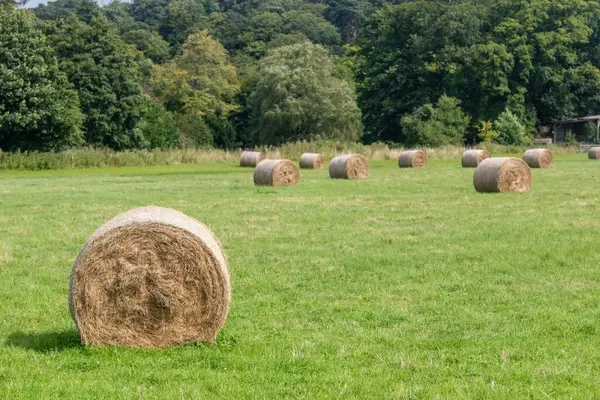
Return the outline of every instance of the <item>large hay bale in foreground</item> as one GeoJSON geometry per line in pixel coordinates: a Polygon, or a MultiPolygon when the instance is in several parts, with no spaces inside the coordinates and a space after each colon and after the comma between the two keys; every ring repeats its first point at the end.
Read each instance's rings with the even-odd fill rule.
{"type": "Polygon", "coordinates": [[[497,158],[489,158],[482,161],[475,170],[473,181],[475,188],[478,192],[525,192],[531,190],[531,172],[529,166],[522,160],[518,158],[502,157],[497,158]]]}
{"type": "Polygon", "coordinates": [[[301,155],[300,162],[300,168],[307,169],[319,169],[323,168],[324,164],[324,159],[323,155],[316,153],[305,153],[301,155]]]}
{"type": "Polygon", "coordinates": [[[588,155],[589,159],[600,159],[600,147],[593,147],[589,150],[588,155]]]}
{"type": "Polygon", "coordinates": [[[412,168],[425,167],[427,162],[427,158],[425,152],[421,150],[408,150],[404,151],[400,154],[398,163],[400,168],[412,168]]]}
{"type": "Polygon", "coordinates": [[[361,155],[355,154],[349,154],[336,157],[332,159],[329,165],[329,174],[332,179],[366,179],[369,175],[369,165],[367,159],[361,155]]]}
{"type": "Polygon", "coordinates": [[[300,171],[292,161],[288,160],[262,160],[257,166],[254,172],[254,183],[258,186],[289,186],[298,184],[300,180],[300,171]]]}
{"type": "Polygon", "coordinates": [[[484,159],[490,158],[490,154],[485,150],[475,149],[470,150],[466,150],[463,154],[462,159],[462,168],[476,168],[484,159]]]}
{"type": "Polygon", "coordinates": [[[523,156],[523,160],[527,163],[530,168],[552,168],[553,164],[553,159],[551,150],[541,148],[539,149],[530,149],[526,151],[523,156]]]}
{"type": "Polygon", "coordinates": [[[240,167],[249,167],[253,168],[257,166],[266,157],[265,153],[261,152],[244,151],[241,155],[240,160],[240,167]]]}
{"type": "Polygon", "coordinates": [[[71,275],[69,299],[71,313],[84,344],[102,346],[151,347],[164,347],[192,342],[213,342],[224,323],[228,313],[230,301],[230,286],[228,265],[219,242],[208,228],[196,220],[174,210],[158,207],[144,207],[131,210],[119,215],[102,226],[90,237],[78,256],[71,275]]]}

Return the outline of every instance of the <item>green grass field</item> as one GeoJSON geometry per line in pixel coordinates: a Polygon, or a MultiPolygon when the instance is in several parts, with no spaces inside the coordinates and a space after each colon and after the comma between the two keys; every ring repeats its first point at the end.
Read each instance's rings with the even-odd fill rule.
{"type": "Polygon", "coordinates": [[[300,186],[281,188],[255,188],[251,171],[231,164],[216,164],[43,172],[0,172],[0,398],[55,399],[127,398],[131,399],[266,398],[534,398],[590,398],[600,395],[600,164],[580,155],[557,156],[553,170],[533,170],[533,191],[523,194],[477,194],[472,185],[473,170],[461,169],[459,161],[431,161],[426,169],[400,170],[393,161],[371,162],[371,177],[364,181],[331,181],[326,171],[303,171],[300,186]],[[192,345],[162,350],[81,347],[67,307],[68,283],[73,261],[88,236],[108,219],[131,208],[150,204],[174,208],[207,223],[222,242],[230,263],[233,305],[225,327],[214,345],[192,345]]]}

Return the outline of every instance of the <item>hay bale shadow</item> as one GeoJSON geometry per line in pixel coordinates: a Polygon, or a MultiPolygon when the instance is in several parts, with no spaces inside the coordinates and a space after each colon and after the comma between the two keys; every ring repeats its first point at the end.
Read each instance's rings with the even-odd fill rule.
{"type": "Polygon", "coordinates": [[[73,330],[67,330],[55,332],[33,333],[15,332],[9,335],[6,341],[6,345],[9,346],[20,347],[25,349],[43,353],[51,352],[83,347],[77,332],[73,330]]]}

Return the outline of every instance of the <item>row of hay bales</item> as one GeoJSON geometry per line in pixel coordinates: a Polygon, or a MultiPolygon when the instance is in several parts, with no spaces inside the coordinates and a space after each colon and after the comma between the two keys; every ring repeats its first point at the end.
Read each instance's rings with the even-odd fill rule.
{"type": "MultiPolygon", "coordinates": [[[[475,149],[464,151],[461,162],[464,168],[476,168],[474,176],[474,185],[476,190],[480,192],[519,192],[531,190],[531,173],[529,168],[549,168],[553,167],[552,153],[547,149],[530,149],[525,152],[522,160],[517,158],[490,158],[490,154],[484,150],[475,149]]],[[[255,185],[284,186],[294,185],[300,182],[300,171],[291,160],[267,160],[264,153],[258,152],[243,152],[240,159],[240,166],[255,167],[254,178],[255,185]]],[[[329,174],[332,179],[363,179],[369,176],[369,163],[363,156],[355,154],[349,154],[336,157],[329,163],[329,174]]],[[[400,168],[421,168],[427,165],[427,157],[425,152],[421,150],[406,150],[399,155],[398,164],[400,168]]],[[[324,168],[324,157],[317,153],[304,153],[300,159],[300,168],[324,168]]],[[[600,157],[600,146],[596,154],[600,157]]]]}
{"type": "MultiPolygon", "coordinates": [[[[245,167],[254,167],[254,183],[258,186],[288,186],[298,184],[300,180],[300,172],[297,166],[291,160],[279,159],[273,160],[265,158],[265,154],[261,152],[254,152],[244,151],[240,158],[240,166],[245,167]]],[[[329,174],[332,179],[363,179],[368,177],[369,173],[369,165],[366,158],[357,154],[349,154],[336,157],[329,162],[329,174]]],[[[324,167],[324,159],[323,155],[315,153],[304,153],[300,159],[300,168],[309,169],[319,169],[324,167]]]]}

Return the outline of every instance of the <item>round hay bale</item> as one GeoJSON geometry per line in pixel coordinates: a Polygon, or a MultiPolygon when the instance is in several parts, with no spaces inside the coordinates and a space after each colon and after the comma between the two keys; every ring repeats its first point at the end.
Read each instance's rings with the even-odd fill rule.
{"type": "Polygon", "coordinates": [[[300,171],[292,161],[288,160],[262,160],[257,166],[254,172],[254,183],[258,186],[289,186],[298,184],[300,180],[300,171]]]}
{"type": "Polygon", "coordinates": [[[523,156],[523,160],[527,163],[530,168],[552,168],[553,164],[552,152],[547,149],[540,148],[538,149],[530,149],[526,151],[523,156]]]}
{"type": "Polygon", "coordinates": [[[324,159],[323,155],[316,153],[303,153],[300,159],[300,168],[307,169],[319,169],[323,168],[324,164],[324,159]]]}
{"type": "Polygon", "coordinates": [[[349,154],[336,157],[332,159],[329,165],[329,174],[332,179],[366,179],[369,175],[369,165],[367,159],[361,155],[355,154],[349,154]]]}
{"type": "Polygon", "coordinates": [[[502,157],[497,158],[489,158],[482,161],[477,167],[475,171],[473,181],[475,188],[478,192],[525,192],[531,190],[531,172],[528,165],[522,160],[518,158],[502,157]]]}
{"type": "Polygon", "coordinates": [[[71,274],[69,297],[70,310],[83,343],[87,345],[161,348],[192,342],[213,342],[224,324],[228,313],[231,293],[228,264],[219,242],[208,228],[196,220],[172,209],[157,207],[145,207],[134,209],[119,215],[103,225],[90,237],[77,258],[71,274]]]}
{"type": "Polygon", "coordinates": [[[589,150],[588,155],[589,159],[600,159],[600,147],[593,147],[589,150]]]}
{"type": "Polygon", "coordinates": [[[241,155],[240,160],[240,167],[249,167],[253,168],[257,166],[266,157],[265,153],[261,152],[244,151],[241,155]]]}
{"type": "Polygon", "coordinates": [[[484,159],[490,158],[490,154],[486,150],[474,149],[472,150],[467,150],[463,153],[462,160],[462,168],[476,168],[484,159]]]}
{"type": "Polygon", "coordinates": [[[398,163],[400,168],[412,168],[425,167],[427,162],[427,158],[425,152],[421,150],[406,150],[408,151],[403,151],[400,155],[398,163]]]}

